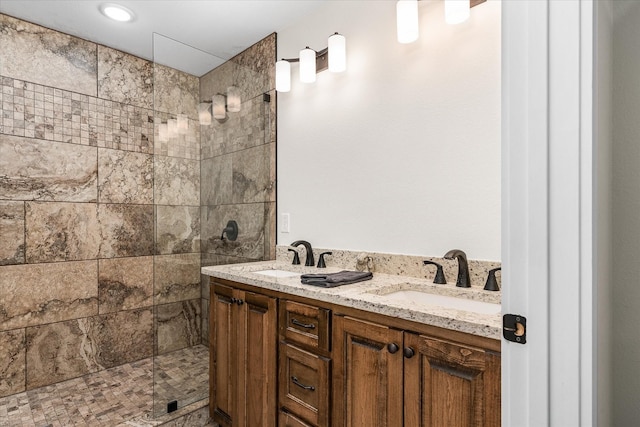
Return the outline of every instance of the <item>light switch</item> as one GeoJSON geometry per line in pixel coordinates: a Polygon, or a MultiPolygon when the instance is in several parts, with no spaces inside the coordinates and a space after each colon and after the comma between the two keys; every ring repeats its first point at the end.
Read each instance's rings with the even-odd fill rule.
{"type": "Polygon", "coordinates": [[[285,233],[289,233],[290,231],[290,214],[288,213],[282,213],[281,216],[281,221],[280,226],[281,232],[285,233]]]}

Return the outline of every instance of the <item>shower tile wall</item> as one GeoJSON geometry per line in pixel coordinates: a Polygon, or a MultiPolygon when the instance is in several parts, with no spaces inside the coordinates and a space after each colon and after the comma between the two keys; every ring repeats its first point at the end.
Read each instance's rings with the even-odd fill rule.
{"type": "Polygon", "coordinates": [[[0,397],[138,360],[138,359],[200,343],[201,306],[199,285],[200,245],[199,128],[195,111],[198,95],[198,78],[151,63],[118,51],[0,14],[0,236],[0,397]],[[174,117],[181,112],[190,115],[189,133],[161,144],[154,136],[154,121],[174,117]],[[154,112],[154,91],[159,110],[154,112]]]}
{"type": "MultiPolygon", "coordinates": [[[[200,78],[200,97],[203,101],[218,93],[226,93],[227,87],[233,85],[240,87],[242,103],[241,111],[237,113],[227,113],[227,118],[220,122],[213,120],[212,126],[202,126],[201,194],[202,266],[255,261],[275,258],[275,116],[276,109],[275,82],[276,35],[272,34],[200,78]],[[233,242],[219,239],[227,220],[237,220],[239,228],[238,239],[233,242]],[[265,102],[263,97],[265,93],[271,96],[270,102],[265,102]]],[[[209,282],[207,277],[202,277],[203,341],[208,337],[209,282]]]]}

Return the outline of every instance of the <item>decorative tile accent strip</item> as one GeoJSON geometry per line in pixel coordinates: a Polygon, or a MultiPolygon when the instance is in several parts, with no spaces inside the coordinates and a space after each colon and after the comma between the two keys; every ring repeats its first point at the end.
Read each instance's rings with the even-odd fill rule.
{"type": "Polygon", "coordinates": [[[2,76],[2,97],[1,132],[5,134],[62,142],[147,153],[153,153],[154,118],[152,110],[51,87],[2,76]]]}
{"type": "Polygon", "coordinates": [[[159,139],[159,126],[162,122],[166,124],[169,119],[176,119],[177,115],[156,111],[156,124],[154,140],[155,141],[154,154],[196,160],[200,160],[200,143],[201,127],[198,120],[188,118],[188,129],[185,134],[181,134],[163,141],[159,139]]]}

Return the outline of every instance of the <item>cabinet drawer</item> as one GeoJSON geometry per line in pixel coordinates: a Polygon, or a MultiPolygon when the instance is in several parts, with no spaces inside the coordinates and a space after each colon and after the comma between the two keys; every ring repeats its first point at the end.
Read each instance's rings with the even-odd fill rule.
{"type": "Polygon", "coordinates": [[[329,378],[329,360],[303,350],[285,342],[280,342],[280,365],[279,394],[280,406],[315,426],[322,427],[328,426],[329,414],[329,393],[330,389],[329,378]]]}
{"type": "Polygon", "coordinates": [[[297,343],[314,349],[318,349],[329,351],[329,319],[330,311],[325,309],[309,305],[286,300],[282,300],[280,311],[280,331],[282,336],[288,341],[297,343]]]}
{"type": "Polygon", "coordinates": [[[283,411],[281,411],[279,417],[279,427],[312,427],[311,425],[304,422],[294,416],[293,415],[283,411]]]}

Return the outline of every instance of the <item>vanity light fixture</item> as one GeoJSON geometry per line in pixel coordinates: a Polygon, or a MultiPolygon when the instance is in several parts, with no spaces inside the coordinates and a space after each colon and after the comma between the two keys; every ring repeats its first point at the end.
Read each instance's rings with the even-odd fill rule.
{"type": "Polygon", "coordinates": [[[232,112],[239,112],[241,109],[241,102],[240,89],[236,86],[229,86],[227,89],[227,111],[232,112]]]}
{"type": "Polygon", "coordinates": [[[134,19],[135,15],[131,10],[123,6],[117,4],[109,3],[103,3],[99,7],[100,12],[105,16],[113,20],[120,22],[129,22],[134,19]]]}
{"type": "Polygon", "coordinates": [[[346,70],[346,38],[337,32],[328,38],[328,47],[318,51],[316,51],[308,47],[300,51],[299,58],[284,58],[276,62],[276,90],[279,92],[289,92],[291,88],[291,63],[299,62],[299,66],[300,81],[304,83],[312,83],[316,81],[316,74],[327,69],[333,72],[341,72],[346,70]]]}
{"type": "Polygon", "coordinates": [[[208,102],[203,102],[198,104],[198,113],[199,121],[200,125],[210,125],[212,122],[212,118],[211,107],[212,103],[208,102]]]}
{"type": "Polygon", "coordinates": [[[413,42],[418,39],[419,34],[418,15],[418,0],[399,0],[396,5],[397,23],[397,41],[404,44],[413,42]]]}
{"type": "Polygon", "coordinates": [[[182,135],[187,134],[188,130],[189,123],[188,122],[188,116],[185,114],[178,114],[177,117],[177,132],[182,135]]]}
{"type": "MultiPolygon", "coordinates": [[[[418,15],[418,0],[399,0],[396,5],[397,23],[397,34],[398,42],[403,43],[411,43],[418,39],[419,34],[418,15]]],[[[445,16],[445,20],[447,24],[455,25],[466,21],[469,17],[471,8],[485,2],[487,0],[444,0],[445,16]]]]}
{"type": "Polygon", "coordinates": [[[212,106],[213,118],[220,120],[224,119],[226,116],[226,97],[221,94],[217,94],[212,97],[212,106]]]}

